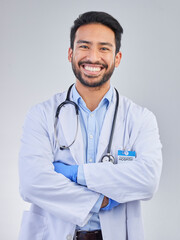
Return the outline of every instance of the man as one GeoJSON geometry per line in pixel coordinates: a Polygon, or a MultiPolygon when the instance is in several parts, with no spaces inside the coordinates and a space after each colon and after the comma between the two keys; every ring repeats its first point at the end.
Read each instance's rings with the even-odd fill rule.
{"type": "Polygon", "coordinates": [[[32,108],[28,114],[25,122],[21,148],[19,168],[20,176],[20,191],[24,200],[32,203],[30,211],[24,213],[19,239],[27,240],[31,239],[56,240],[74,239],[137,240],[144,240],[143,233],[140,206],[140,200],[150,199],[156,190],[159,182],[162,162],[161,147],[156,119],[152,113],[146,109],[142,108],[123,96],[119,96],[117,92],[110,83],[110,79],[115,67],[119,66],[122,55],[120,51],[122,28],[115,18],[106,13],[100,12],[88,12],[79,16],[71,29],[71,46],[68,53],[68,58],[71,63],[77,82],[69,89],[68,93],[57,94],[51,99],[32,108]]]}

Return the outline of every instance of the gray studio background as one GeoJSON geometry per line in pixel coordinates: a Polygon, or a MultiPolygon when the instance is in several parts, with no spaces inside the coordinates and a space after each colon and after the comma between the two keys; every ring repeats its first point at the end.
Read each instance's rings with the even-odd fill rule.
{"type": "Polygon", "coordinates": [[[17,240],[23,210],[28,209],[29,205],[20,198],[18,190],[18,155],[23,122],[28,109],[33,105],[49,98],[54,94],[66,89],[75,80],[71,70],[71,66],[67,59],[67,52],[69,45],[69,35],[70,27],[75,18],[84,11],[95,10],[107,11],[119,20],[124,29],[122,48],[123,57],[120,66],[116,71],[112,79],[113,85],[117,87],[120,93],[130,98],[140,105],[145,106],[155,113],[158,121],[163,147],[164,165],[159,190],[153,199],[142,203],[143,207],[143,215],[146,240],[180,240],[179,226],[180,212],[180,178],[179,174],[180,166],[179,144],[180,140],[179,87],[180,72],[179,67],[180,45],[180,17],[179,13],[180,5],[179,0],[123,0],[99,1],[93,0],[89,1],[75,0],[70,1],[46,0],[0,0],[0,124],[0,216],[0,240],[17,240]]]}

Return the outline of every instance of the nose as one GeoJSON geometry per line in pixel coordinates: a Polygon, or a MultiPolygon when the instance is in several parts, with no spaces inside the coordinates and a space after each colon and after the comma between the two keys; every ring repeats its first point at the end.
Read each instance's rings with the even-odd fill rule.
{"type": "Polygon", "coordinates": [[[93,47],[95,48],[90,48],[88,52],[88,57],[87,55],[88,60],[92,62],[93,63],[98,62],[100,59],[100,54],[97,48],[93,47]]]}

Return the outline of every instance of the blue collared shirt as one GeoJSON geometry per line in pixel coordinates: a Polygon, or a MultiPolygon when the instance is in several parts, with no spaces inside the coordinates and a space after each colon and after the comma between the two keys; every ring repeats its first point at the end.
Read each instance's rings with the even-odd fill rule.
{"type": "MultiPolygon", "coordinates": [[[[72,97],[74,102],[79,106],[80,114],[80,122],[84,145],[84,163],[95,163],[96,161],[96,157],[98,146],[99,138],[106,113],[109,106],[112,101],[113,97],[113,90],[112,85],[101,101],[98,106],[95,110],[91,112],[86,106],[85,102],[84,101],[77,91],[75,85],[72,88],[72,97]]],[[[89,231],[100,229],[99,212],[103,199],[104,195],[101,195],[95,205],[91,211],[93,214],[89,221],[88,222],[84,227],[77,227],[77,229],[89,231]]],[[[84,174],[83,167],[84,166],[80,165],[78,171],[78,175],[77,179],[78,183],[83,184],[81,185],[86,185],[84,174]]]]}

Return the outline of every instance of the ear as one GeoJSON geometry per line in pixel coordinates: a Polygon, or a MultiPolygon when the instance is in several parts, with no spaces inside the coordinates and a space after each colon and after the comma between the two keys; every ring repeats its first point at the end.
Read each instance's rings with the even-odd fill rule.
{"type": "Polygon", "coordinates": [[[73,51],[72,48],[69,48],[68,51],[68,59],[70,63],[72,60],[73,51]]]}
{"type": "Polygon", "coordinates": [[[115,57],[115,67],[118,67],[120,63],[122,57],[122,53],[120,52],[118,52],[115,57]]]}

